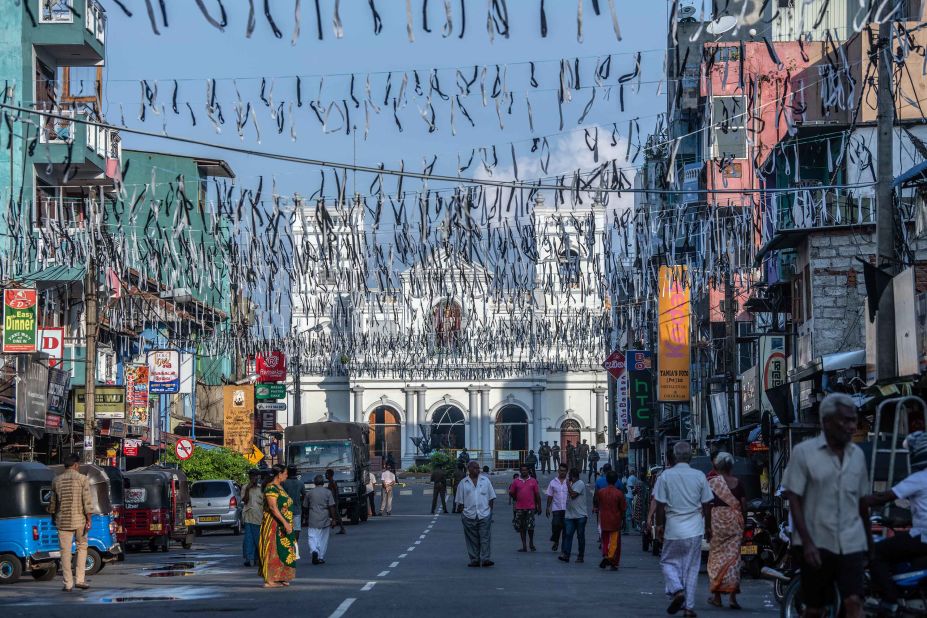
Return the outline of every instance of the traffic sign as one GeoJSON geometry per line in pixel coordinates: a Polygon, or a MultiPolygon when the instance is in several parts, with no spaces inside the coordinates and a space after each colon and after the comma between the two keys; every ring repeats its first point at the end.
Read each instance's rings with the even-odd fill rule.
{"type": "Polygon", "coordinates": [[[194,444],[189,438],[179,438],[175,445],[175,453],[180,460],[187,460],[192,456],[194,449],[194,444]]]}
{"type": "Polygon", "coordinates": [[[264,411],[283,411],[287,409],[286,402],[266,401],[256,403],[257,410],[264,411]]]}
{"type": "Polygon", "coordinates": [[[274,383],[259,384],[261,383],[255,385],[255,397],[257,400],[272,399],[281,399],[286,397],[286,387],[284,384],[274,383]]]}
{"type": "Polygon", "coordinates": [[[626,364],[625,356],[621,351],[616,350],[611,353],[603,364],[603,367],[607,370],[610,375],[616,379],[620,379],[625,372],[626,364]]]}

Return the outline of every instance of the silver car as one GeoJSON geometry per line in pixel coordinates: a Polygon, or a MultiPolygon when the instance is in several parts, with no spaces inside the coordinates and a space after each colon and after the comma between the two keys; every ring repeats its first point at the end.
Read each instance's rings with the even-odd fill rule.
{"type": "Polygon", "coordinates": [[[232,480],[204,480],[193,483],[190,491],[196,535],[201,534],[204,529],[230,528],[235,536],[242,533],[242,503],[239,486],[232,480]]]}

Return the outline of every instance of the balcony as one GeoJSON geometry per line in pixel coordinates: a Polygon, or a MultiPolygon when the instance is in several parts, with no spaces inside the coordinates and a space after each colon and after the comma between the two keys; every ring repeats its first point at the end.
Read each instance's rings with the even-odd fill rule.
{"type": "Polygon", "coordinates": [[[876,224],[875,198],[870,195],[860,195],[856,190],[806,187],[787,192],[769,192],[765,197],[761,243],[756,259],[760,260],[770,251],[796,247],[801,240],[812,232],[876,224]]]}
{"type": "Polygon", "coordinates": [[[105,35],[107,22],[106,12],[97,0],[22,0],[33,5],[33,12],[37,21],[37,27],[24,31],[27,37],[33,45],[43,47],[60,65],[77,66],[89,66],[102,64],[104,60],[105,35]]]}
{"type": "Polygon", "coordinates": [[[69,179],[75,182],[101,181],[106,185],[122,165],[122,148],[120,133],[113,129],[87,124],[80,120],[97,120],[92,113],[81,107],[60,109],[56,107],[53,111],[57,116],[39,116],[39,144],[33,156],[33,163],[38,166],[51,166],[52,176],[60,176],[66,167],[70,166],[69,179]],[[71,179],[71,174],[77,174],[71,179]]]}

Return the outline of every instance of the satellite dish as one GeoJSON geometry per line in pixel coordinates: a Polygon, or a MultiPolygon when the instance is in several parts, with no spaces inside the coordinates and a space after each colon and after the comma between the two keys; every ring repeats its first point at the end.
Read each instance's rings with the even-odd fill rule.
{"type": "Polygon", "coordinates": [[[694,5],[681,5],[678,11],[680,18],[685,18],[694,17],[697,9],[694,5]]]}
{"type": "Polygon", "coordinates": [[[724,15],[706,25],[706,30],[709,34],[718,35],[724,34],[737,26],[737,17],[730,15],[724,15]]]}

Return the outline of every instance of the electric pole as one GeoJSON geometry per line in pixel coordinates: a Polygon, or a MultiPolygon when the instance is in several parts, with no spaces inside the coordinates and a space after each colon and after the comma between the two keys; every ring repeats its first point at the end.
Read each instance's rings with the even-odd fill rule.
{"type": "Polygon", "coordinates": [[[87,264],[87,270],[84,281],[85,311],[85,346],[86,352],[85,375],[85,405],[83,459],[84,463],[93,463],[95,451],[94,433],[95,429],[95,386],[97,343],[98,315],[96,263],[93,253],[95,244],[91,242],[90,255],[87,264]]]}
{"type": "MultiPolygon", "coordinates": [[[[893,127],[895,118],[894,99],[892,91],[892,51],[890,45],[890,34],[895,22],[878,24],[878,40],[875,50],[878,72],[877,99],[877,167],[876,200],[877,215],[876,226],[876,266],[894,276],[897,272],[895,257],[895,212],[892,187],[893,171],[892,159],[893,151],[893,127]]],[[[880,298],[876,320],[876,358],[877,380],[883,382],[892,379],[896,374],[895,330],[895,312],[893,294],[893,283],[889,283],[880,298]]],[[[897,12],[899,0],[895,0],[894,4],[897,12]]]]}
{"type": "Polygon", "coordinates": [[[736,339],[736,325],[735,321],[736,311],[736,302],[733,284],[733,265],[729,259],[725,275],[724,294],[724,316],[726,325],[725,356],[727,360],[726,365],[726,381],[728,416],[731,422],[731,429],[737,429],[738,417],[736,413],[735,390],[735,383],[737,378],[736,369],[737,346],[736,339]]]}

